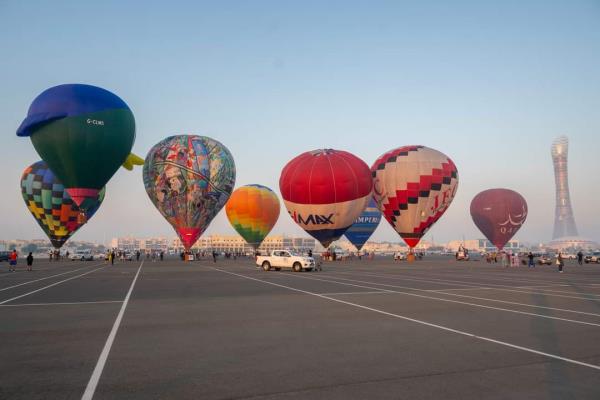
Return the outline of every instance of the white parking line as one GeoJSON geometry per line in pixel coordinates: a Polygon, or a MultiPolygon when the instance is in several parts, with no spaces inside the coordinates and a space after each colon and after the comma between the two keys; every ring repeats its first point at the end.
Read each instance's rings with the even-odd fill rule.
{"type": "Polygon", "coordinates": [[[35,290],[15,297],[0,302],[0,305],[13,301],[18,299],[41,291],[57,285],[77,278],[94,272],[105,267],[100,267],[82,274],[63,280],[41,288],[35,290]]]}
{"type": "Polygon", "coordinates": [[[351,292],[342,292],[324,293],[320,293],[318,294],[328,296],[341,295],[346,295],[367,294],[388,294],[391,292],[383,290],[378,290],[376,291],[371,291],[351,292]]]}
{"type": "MultiPolygon", "coordinates": [[[[453,286],[451,285],[467,286],[473,288],[479,287],[477,285],[465,284],[464,281],[444,280],[432,278],[428,279],[418,278],[411,278],[398,276],[382,275],[365,273],[361,273],[360,276],[368,276],[398,280],[406,280],[429,283],[453,286]]],[[[600,301],[600,298],[595,298],[572,296],[541,292],[542,291],[529,291],[510,289],[506,286],[502,285],[489,284],[486,286],[494,287],[496,290],[537,295],[541,295],[549,297],[557,297],[591,301],[600,301]]],[[[355,272],[335,272],[340,274],[357,275],[355,272]]]]}
{"type": "Polygon", "coordinates": [[[22,283],[7,287],[1,288],[0,287],[0,291],[4,291],[7,290],[21,286],[37,282],[53,278],[54,277],[61,276],[67,274],[73,273],[78,271],[89,267],[93,267],[104,264],[105,263],[99,263],[101,264],[96,264],[89,266],[87,266],[73,270],[71,270],[61,273],[42,278],[22,283]]]}
{"type": "MultiPolygon", "coordinates": [[[[452,289],[434,290],[429,290],[396,285],[378,283],[369,281],[365,281],[340,277],[330,278],[333,279],[338,279],[351,282],[364,283],[372,285],[388,287],[409,290],[423,292],[444,294],[450,296],[473,299],[491,302],[495,302],[534,308],[546,309],[551,310],[584,315],[588,315],[596,317],[600,317],[600,314],[596,313],[587,312],[560,308],[522,303],[488,298],[451,293],[447,293],[444,291],[452,289]]],[[[394,292],[395,293],[406,293],[404,292],[394,292]]],[[[310,278],[314,280],[318,278],[310,278]]],[[[336,282],[340,284],[344,282],[336,282]]],[[[334,280],[329,282],[335,282],[334,280]]]]}
{"type": "Polygon", "coordinates": [[[44,303],[32,303],[10,304],[6,304],[0,305],[0,307],[20,307],[39,306],[43,306],[66,305],[81,305],[100,304],[119,303],[123,302],[120,300],[116,300],[114,301],[101,301],[79,302],[66,302],[44,303]]]}
{"type": "Polygon", "coordinates": [[[478,340],[489,342],[538,355],[593,369],[600,370],[600,365],[591,364],[549,353],[544,352],[498,340],[443,326],[389,312],[371,307],[369,307],[320,294],[300,289],[243,275],[223,270],[216,268],[212,268],[220,272],[263,283],[283,288],[305,294],[315,296],[320,298],[347,305],[361,309],[404,320],[431,327],[472,338],[478,340]]]}
{"type": "Polygon", "coordinates": [[[118,330],[129,301],[130,297],[143,265],[145,261],[142,261],[134,277],[128,292],[127,293],[110,333],[105,344],[92,374],[85,390],[82,396],[82,400],[91,400],[93,397],[100,378],[118,330]]]}
{"type": "MultiPolygon", "coordinates": [[[[533,316],[541,318],[557,320],[578,324],[594,326],[600,327],[600,324],[551,316],[509,309],[489,306],[461,301],[421,295],[414,293],[383,289],[393,293],[423,298],[445,302],[460,304],[474,307],[490,309],[498,311],[508,312],[525,315],[533,316]]],[[[299,278],[301,278],[332,283],[349,286],[358,287],[366,289],[370,289],[383,290],[376,287],[352,284],[349,283],[311,277],[294,275],[299,278]]],[[[375,283],[353,280],[351,281],[373,284],[375,283]]],[[[394,285],[378,284],[381,286],[385,286],[389,287],[394,285]]],[[[404,289],[415,290],[408,287],[404,289]]]]}
{"type": "MultiPolygon", "coordinates": [[[[493,284],[489,283],[485,286],[507,287],[512,288],[530,288],[535,289],[539,288],[540,291],[549,292],[573,294],[573,291],[556,290],[548,289],[543,289],[543,287],[568,286],[573,287],[574,284],[578,284],[580,283],[570,281],[569,284],[560,284],[558,281],[553,284],[553,282],[545,280],[535,281],[523,279],[519,276],[512,279],[502,279],[502,281],[515,282],[529,282],[538,284],[542,283],[543,285],[516,286],[505,284],[493,284]]],[[[426,275],[419,274],[413,275],[417,278],[427,277],[429,279],[438,280],[435,278],[431,278],[431,276],[437,276],[443,278],[441,280],[452,282],[459,282],[467,284],[474,284],[479,285],[479,282],[471,282],[470,280],[476,279],[497,280],[499,278],[481,277],[481,276],[439,273],[441,272],[436,270],[436,275],[430,273],[426,275]],[[454,278],[454,280],[448,280],[448,278],[454,278]],[[467,279],[465,280],[457,280],[455,279],[467,279]]],[[[600,294],[594,293],[574,293],[580,295],[585,295],[597,297],[600,296],[600,294]]]]}

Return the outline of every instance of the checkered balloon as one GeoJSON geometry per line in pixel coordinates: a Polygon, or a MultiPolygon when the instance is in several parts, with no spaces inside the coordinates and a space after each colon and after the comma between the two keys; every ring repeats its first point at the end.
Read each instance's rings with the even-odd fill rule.
{"type": "Polygon", "coordinates": [[[97,198],[86,199],[81,207],[76,205],[66,191],[63,185],[49,168],[44,161],[39,161],[24,169],[20,184],[22,195],[27,207],[49,239],[55,248],[59,248],[83,225],[93,216],[100,206],[104,198],[105,188],[101,190],[97,198]],[[87,214],[81,211],[86,208],[87,214]]]}

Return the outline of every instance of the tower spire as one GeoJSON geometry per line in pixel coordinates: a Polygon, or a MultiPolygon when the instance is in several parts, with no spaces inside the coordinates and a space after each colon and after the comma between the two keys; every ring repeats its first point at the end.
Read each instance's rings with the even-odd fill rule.
{"type": "Polygon", "coordinates": [[[569,236],[577,236],[578,234],[573,214],[568,184],[568,171],[567,167],[568,157],[568,138],[565,136],[560,136],[553,141],[551,148],[551,152],[554,168],[556,191],[555,219],[554,224],[553,239],[569,236]]]}

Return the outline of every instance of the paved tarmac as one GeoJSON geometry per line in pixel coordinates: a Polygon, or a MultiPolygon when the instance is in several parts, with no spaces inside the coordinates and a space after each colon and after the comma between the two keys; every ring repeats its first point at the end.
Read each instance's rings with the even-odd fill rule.
{"type": "Polygon", "coordinates": [[[411,264],[384,259],[343,261],[324,264],[324,272],[265,272],[254,268],[250,259],[187,262],[172,259],[161,262],[121,262],[111,267],[102,262],[36,261],[33,272],[24,271],[22,263],[17,272],[9,273],[6,263],[0,263],[0,399],[507,399],[600,399],[600,265],[577,266],[570,261],[561,275],[554,266],[507,268],[478,261],[460,262],[440,257],[424,259],[411,264]]]}

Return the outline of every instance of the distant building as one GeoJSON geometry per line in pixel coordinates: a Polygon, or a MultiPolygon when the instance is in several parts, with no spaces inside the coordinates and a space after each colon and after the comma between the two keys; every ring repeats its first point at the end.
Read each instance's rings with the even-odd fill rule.
{"type": "Polygon", "coordinates": [[[364,252],[380,254],[392,254],[398,252],[405,252],[409,250],[408,246],[403,243],[397,242],[373,242],[369,241],[363,246],[362,251],[364,252]]]}
{"type": "MultiPolygon", "coordinates": [[[[170,251],[181,252],[184,248],[179,237],[171,238],[171,239],[163,237],[147,238],[143,239],[130,237],[120,237],[111,239],[111,247],[127,251],[134,251],[138,250],[147,251],[170,251]]],[[[240,235],[210,235],[208,236],[202,236],[192,247],[192,251],[211,251],[241,253],[254,253],[253,249],[240,235]]],[[[265,252],[279,249],[314,250],[316,245],[315,239],[311,238],[303,238],[280,236],[267,236],[258,250],[265,252]]]]}
{"type": "MultiPolygon", "coordinates": [[[[497,250],[495,246],[487,239],[475,239],[473,240],[456,240],[448,242],[446,246],[447,250],[454,252],[458,251],[459,247],[464,247],[470,251],[481,252],[492,252],[497,250]]],[[[511,240],[504,246],[504,250],[509,251],[517,252],[521,250],[520,242],[516,240],[511,240]]]]}
{"type": "Polygon", "coordinates": [[[595,250],[600,248],[600,246],[598,243],[588,239],[579,237],[561,237],[546,244],[547,248],[558,251],[577,250],[595,250]]]}

